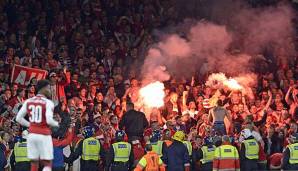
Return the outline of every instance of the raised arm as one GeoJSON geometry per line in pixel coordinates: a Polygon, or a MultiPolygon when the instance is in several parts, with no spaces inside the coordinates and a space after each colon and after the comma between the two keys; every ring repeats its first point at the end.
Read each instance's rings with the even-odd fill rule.
{"type": "Polygon", "coordinates": [[[22,106],[18,113],[17,112],[16,121],[22,125],[22,126],[29,127],[30,125],[30,124],[24,117],[26,116],[27,112],[27,102],[25,102],[22,106]]]}
{"type": "Polygon", "coordinates": [[[71,80],[71,76],[70,72],[67,71],[67,67],[64,67],[63,69],[64,79],[66,80],[62,80],[61,82],[58,83],[62,86],[66,86],[70,84],[71,80]]]}
{"type": "Polygon", "coordinates": [[[195,81],[194,76],[192,76],[191,85],[191,87],[194,87],[195,81]]]}
{"type": "Polygon", "coordinates": [[[211,123],[213,120],[212,112],[213,110],[212,108],[209,112],[208,119],[211,123]]]}
{"type": "Polygon", "coordinates": [[[130,88],[128,88],[125,92],[125,93],[122,98],[127,98],[128,95],[130,91],[130,88]]]}
{"type": "Polygon", "coordinates": [[[249,113],[249,110],[247,105],[246,102],[245,96],[242,96],[242,102],[244,107],[244,111],[248,113],[249,113]]]}
{"type": "Polygon", "coordinates": [[[187,104],[186,106],[187,101],[186,103],[187,99],[188,91],[183,91],[183,94],[182,99],[183,97],[182,102],[182,107],[183,105],[182,110],[183,112],[187,110],[187,104]]]}
{"type": "Polygon", "coordinates": [[[292,97],[295,103],[298,102],[297,93],[298,95],[298,90],[297,89],[293,89],[295,90],[292,92],[292,97]]]}
{"type": "Polygon", "coordinates": [[[288,105],[290,105],[290,102],[289,97],[291,92],[293,88],[294,87],[289,87],[289,88],[286,94],[285,99],[285,100],[288,105]]]}
{"type": "Polygon", "coordinates": [[[266,105],[263,110],[268,110],[269,106],[270,107],[272,100],[272,94],[269,90],[268,92],[269,98],[266,104],[266,105]]]}

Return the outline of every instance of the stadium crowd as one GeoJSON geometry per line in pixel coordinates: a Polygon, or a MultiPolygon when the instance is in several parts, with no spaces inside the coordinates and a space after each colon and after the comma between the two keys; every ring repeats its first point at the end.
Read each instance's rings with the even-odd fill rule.
{"type": "MultiPolygon", "coordinates": [[[[151,33],[153,30],[178,23],[178,16],[175,6],[171,0],[61,0],[37,0],[15,1],[0,1],[0,142],[0,170],[8,169],[17,170],[17,161],[26,162],[17,158],[15,143],[24,141],[26,132],[14,119],[24,100],[36,96],[35,86],[38,79],[32,78],[26,88],[10,82],[13,65],[19,65],[47,70],[52,92],[51,100],[55,103],[54,117],[60,124],[60,128],[53,128],[52,133],[54,148],[53,170],[64,170],[65,166],[68,168],[86,170],[101,170],[109,168],[113,170],[126,170],[130,169],[141,170],[152,163],[144,156],[158,154],[158,170],[166,169],[170,171],[191,170],[222,170],[232,168],[236,170],[297,169],[298,150],[292,145],[298,142],[297,126],[298,116],[298,60],[296,56],[288,63],[261,61],[256,69],[258,84],[252,89],[255,98],[251,99],[238,91],[232,91],[225,89],[217,90],[204,85],[206,76],[199,75],[190,80],[173,79],[165,83],[165,106],[154,110],[149,114],[135,110],[134,104],[138,99],[138,92],[140,88],[139,71],[148,49],[155,41],[151,33]],[[221,94],[216,107],[210,108],[208,101],[218,90],[221,94]],[[84,140],[95,141],[100,143],[99,149],[87,148],[84,140]],[[117,143],[131,151],[117,152],[121,148],[113,147],[117,143]],[[225,150],[233,151],[233,156],[221,157],[225,150]],[[86,156],[85,149],[91,153],[98,153],[97,157],[86,156]],[[231,123],[225,124],[224,117],[231,123]],[[76,161],[81,155],[81,163],[76,161]]],[[[28,167],[24,165],[21,170],[28,167]]]]}

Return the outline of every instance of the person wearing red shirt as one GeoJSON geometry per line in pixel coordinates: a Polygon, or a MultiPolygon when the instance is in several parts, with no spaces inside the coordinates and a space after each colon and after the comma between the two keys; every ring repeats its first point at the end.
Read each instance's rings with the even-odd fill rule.
{"type": "Polygon", "coordinates": [[[136,136],[136,138],[133,137],[132,140],[131,145],[132,143],[132,148],[134,156],[134,164],[136,165],[141,158],[142,158],[145,153],[144,153],[145,151],[141,143],[136,136]]]}
{"type": "Polygon", "coordinates": [[[70,72],[67,72],[67,70],[65,66],[63,70],[63,76],[62,74],[63,80],[62,78],[58,78],[58,76],[55,72],[51,72],[49,75],[49,79],[51,83],[50,84],[50,88],[53,93],[51,94],[51,98],[49,99],[53,100],[54,104],[57,105],[58,105],[58,103],[62,101],[62,99],[66,98],[66,96],[64,88],[65,87],[70,84],[70,72]]]}
{"type": "Polygon", "coordinates": [[[17,95],[15,96],[6,103],[13,108],[14,108],[15,105],[19,103],[23,103],[25,99],[25,90],[21,88],[18,88],[17,93],[17,95]]]}

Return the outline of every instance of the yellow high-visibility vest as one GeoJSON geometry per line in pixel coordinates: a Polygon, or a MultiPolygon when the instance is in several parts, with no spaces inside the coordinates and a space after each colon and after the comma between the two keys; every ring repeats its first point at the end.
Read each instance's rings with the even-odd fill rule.
{"type": "Polygon", "coordinates": [[[290,154],[289,163],[292,164],[298,164],[298,143],[293,143],[295,144],[291,144],[286,147],[289,148],[290,154]]]}
{"type": "Polygon", "coordinates": [[[193,155],[192,154],[192,146],[191,142],[187,141],[183,141],[183,143],[187,148],[189,156],[193,155]]]}
{"type": "Polygon", "coordinates": [[[259,147],[258,142],[254,139],[247,139],[249,140],[244,140],[243,142],[245,146],[245,154],[246,158],[251,159],[259,159],[259,147]]]}
{"type": "Polygon", "coordinates": [[[130,144],[126,142],[119,142],[112,144],[112,145],[114,152],[114,161],[117,162],[127,162],[129,161],[129,157],[131,152],[131,144],[130,144]]]}
{"type": "Polygon", "coordinates": [[[213,146],[210,148],[206,147],[208,146],[203,146],[201,149],[203,153],[203,157],[200,161],[202,162],[202,164],[208,163],[213,161],[214,157],[214,155],[216,147],[214,146],[213,146]]]}
{"type": "Polygon", "coordinates": [[[161,141],[159,140],[158,142],[154,143],[150,143],[152,146],[152,151],[158,154],[160,158],[162,155],[162,149],[163,141],[161,141]]]}
{"type": "Polygon", "coordinates": [[[30,161],[27,156],[27,142],[17,142],[14,146],[14,150],[15,160],[17,163],[20,162],[28,162],[30,161]]]}
{"type": "Polygon", "coordinates": [[[219,159],[239,159],[239,156],[237,148],[231,145],[222,145],[220,146],[215,149],[214,158],[219,159]]]}
{"type": "Polygon", "coordinates": [[[91,160],[98,161],[100,158],[99,153],[101,149],[100,148],[100,144],[99,140],[98,140],[93,137],[89,137],[91,138],[88,138],[84,140],[83,141],[82,156],[82,160],[91,160]]]}

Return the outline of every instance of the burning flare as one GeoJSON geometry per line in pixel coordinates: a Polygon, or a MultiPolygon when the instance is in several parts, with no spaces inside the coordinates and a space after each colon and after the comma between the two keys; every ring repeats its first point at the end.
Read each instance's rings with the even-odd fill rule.
{"type": "MultiPolygon", "coordinates": [[[[207,81],[206,84],[208,86],[215,88],[215,89],[222,88],[222,86],[226,86],[227,87],[231,90],[241,90],[245,89],[243,85],[239,83],[239,79],[240,80],[238,77],[231,78],[227,78],[225,74],[223,73],[214,73],[209,76],[207,81]]],[[[241,78],[241,82],[246,82],[244,81],[250,78],[246,76],[241,78]]]]}
{"type": "Polygon", "coordinates": [[[229,79],[224,81],[223,84],[232,90],[242,90],[243,88],[238,82],[238,81],[232,78],[229,79]]]}
{"type": "Polygon", "coordinates": [[[144,105],[151,108],[157,107],[158,108],[163,106],[164,104],[164,99],[165,95],[164,88],[164,84],[158,81],[151,83],[147,85],[142,88],[141,88],[139,92],[144,105]]]}

